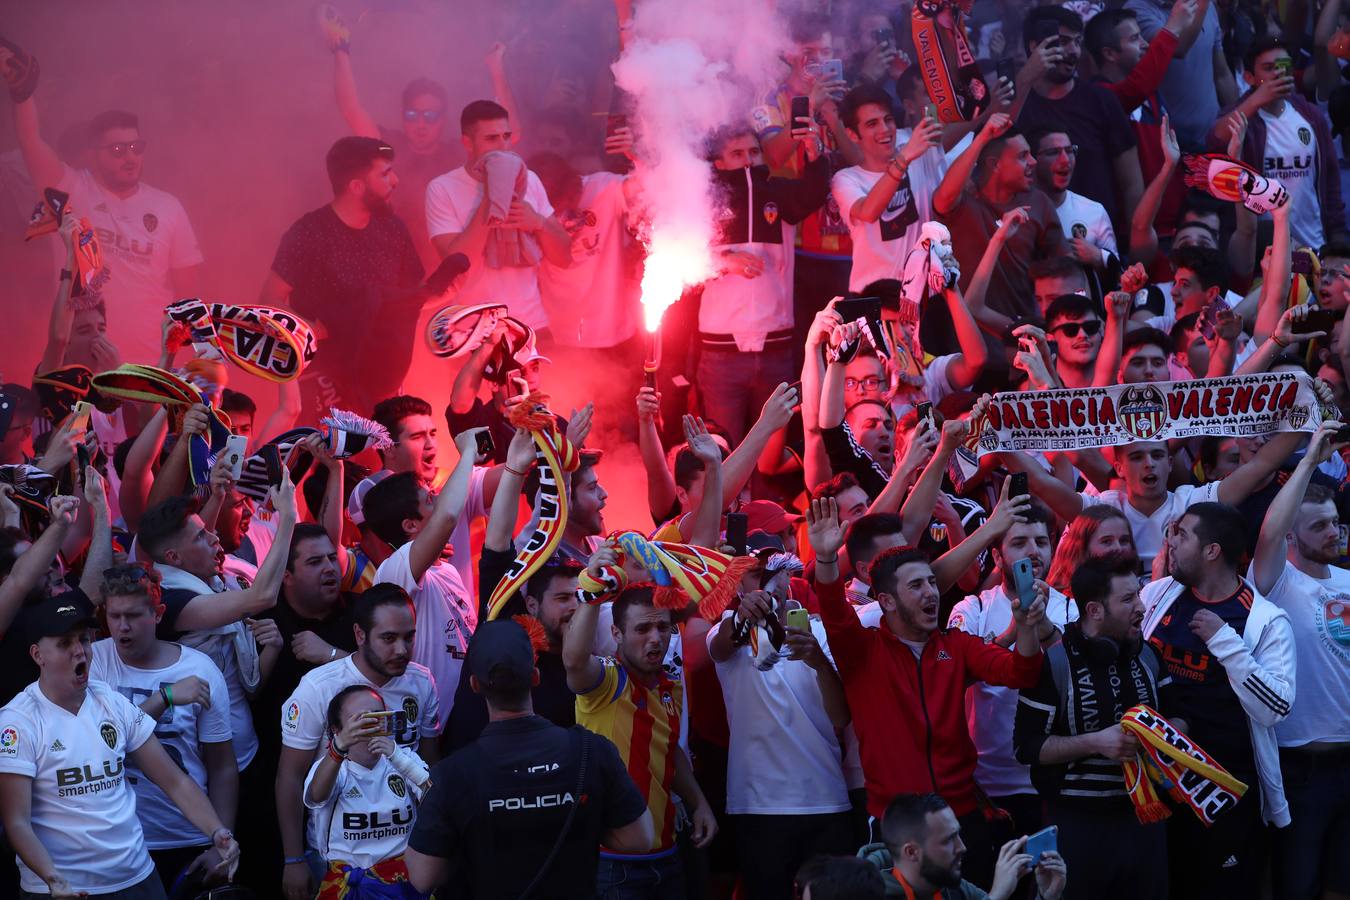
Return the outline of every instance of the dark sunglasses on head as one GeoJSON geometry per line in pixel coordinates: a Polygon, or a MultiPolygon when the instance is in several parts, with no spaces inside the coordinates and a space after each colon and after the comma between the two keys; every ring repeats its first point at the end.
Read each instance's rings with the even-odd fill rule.
{"type": "Polygon", "coordinates": [[[1100,320],[1090,320],[1082,322],[1068,322],[1057,325],[1050,329],[1052,333],[1061,332],[1070,339],[1077,337],[1081,328],[1084,334],[1089,337],[1095,336],[1101,329],[1103,324],[1100,320]]]}
{"type": "Polygon", "coordinates": [[[425,110],[405,109],[403,113],[405,121],[410,122],[416,122],[420,115],[423,122],[430,124],[438,121],[442,114],[442,110],[425,110]]]}
{"type": "Polygon", "coordinates": [[[100,145],[97,149],[105,150],[115,157],[119,158],[125,156],[128,151],[137,156],[142,155],[145,151],[147,142],[143,139],[138,139],[128,142],[117,142],[108,144],[100,145]]]}

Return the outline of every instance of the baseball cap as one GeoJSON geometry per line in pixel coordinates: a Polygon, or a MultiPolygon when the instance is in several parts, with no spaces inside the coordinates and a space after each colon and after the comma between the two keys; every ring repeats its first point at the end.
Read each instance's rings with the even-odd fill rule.
{"type": "Polygon", "coordinates": [[[741,512],[747,516],[747,531],[761,530],[773,534],[778,534],[791,527],[803,517],[789,515],[779,504],[766,500],[754,500],[741,506],[741,512]]]}
{"type": "Polygon", "coordinates": [[[44,637],[58,637],[78,628],[97,627],[93,603],[80,588],[72,588],[24,610],[24,625],[29,645],[34,644],[44,637]]]}
{"type": "Polygon", "coordinates": [[[496,688],[527,687],[531,684],[535,661],[534,651],[527,633],[521,625],[509,619],[499,619],[480,624],[471,640],[468,653],[469,672],[485,685],[491,683],[496,688]]]}

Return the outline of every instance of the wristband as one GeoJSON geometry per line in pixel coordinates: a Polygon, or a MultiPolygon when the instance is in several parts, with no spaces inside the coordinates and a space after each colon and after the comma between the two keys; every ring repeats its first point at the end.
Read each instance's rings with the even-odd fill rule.
{"type": "Polygon", "coordinates": [[[283,860],[284,865],[304,864],[307,861],[304,855],[295,857],[285,856],[283,860]]]}
{"type": "Polygon", "coordinates": [[[828,558],[817,556],[815,560],[817,564],[826,564],[828,565],[837,564],[840,556],[836,553],[833,557],[828,558]]]}
{"type": "Polygon", "coordinates": [[[172,711],[174,704],[172,697],[171,685],[163,685],[160,689],[160,693],[167,706],[167,711],[172,711]]]}
{"type": "Polygon", "coordinates": [[[509,473],[521,478],[527,477],[528,471],[520,471],[513,468],[508,464],[503,464],[503,468],[509,473]]]}
{"type": "Polygon", "coordinates": [[[1276,334],[1272,333],[1270,338],[1278,347],[1282,348],[1286,348],[1290,345],[1288,343],[1280,340],[1276,334]]]}

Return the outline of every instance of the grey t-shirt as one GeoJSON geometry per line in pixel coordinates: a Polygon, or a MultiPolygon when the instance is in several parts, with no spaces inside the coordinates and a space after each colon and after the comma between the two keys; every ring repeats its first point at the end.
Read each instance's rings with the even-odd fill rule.
{"type": "MultiPolygon", "coordinates": [[[[1182,149],[1190,151],[1203,151],[1206,135],[1220,112],[1213,71],[1213,53],[1221,46],[1222,34],[1217,14],[1212,3],[1207,8],[1201,30],[1194,44],[1183,58],[1171,60],[1159,91],[1182,149]]],[[[1123,7],[1135,13],[1141,32],[1150,41],[1164,27],[1172,5],[1158,0],[1127,0],[1123,7]]]]}

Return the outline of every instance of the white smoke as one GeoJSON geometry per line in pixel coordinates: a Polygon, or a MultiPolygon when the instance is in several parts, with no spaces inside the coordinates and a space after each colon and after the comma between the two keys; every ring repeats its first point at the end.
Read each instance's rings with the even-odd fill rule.
{"type": "Polygon", "coordinates": [[[635,98],[633,117],[639,163],[637,173],[651,227],[642,291],[647,329],[655,330],[665,309],[679,298],[682,291],[715,275],[710,249],[715,237],[716,212],[710,167],[705,155],[707,139],[722,126],[747,120],[756,99],[783,77],[781,55],[788,45],[786,33],[767,0],[648,0],[638,7],[628,44],[613,69],[617,84],[635,98]]]}

